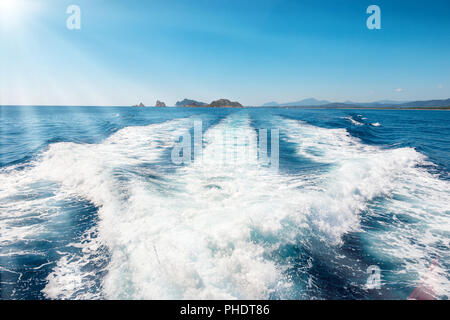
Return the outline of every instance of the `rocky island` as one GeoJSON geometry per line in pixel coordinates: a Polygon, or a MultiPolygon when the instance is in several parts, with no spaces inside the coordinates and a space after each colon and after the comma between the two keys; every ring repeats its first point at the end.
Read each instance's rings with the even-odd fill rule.
{"type": "Polygon", "coordinates": [[[156,101],[155,107],[166,107],[166,104],[164,102],[157,100],[157,103],[156,101]]]}
{"type": "Polygon", "coordinates": [[[194,100],[188,99],[184,99],[184,100],[176,102],[176,107],[186,107],[190,106],[195,107],[206,106],[207,104],[203,102],[201,102],[194,100]]]}
{"type": "Polygon", "coordinates": [[[211,107],[226,107],[231,108],[229,107],[236,108],[243,108],[243,106],[238,102],[233,102],[227,99],[220,99],[212,102],[208,105],[206,106],[211,107]]]}
{"type": "Polygon", "coordinates": [[[177,102],[176,106],[189,107],[211,107],[218,108],[216,107],[226,108],[243,108],[243,106],[238,102],[233,102],[227,99],[222,99],[216,100],[212,102],[209,104],[207,104],[193,100],[184,99],[183,101],[179,102],[177,102]]]}
{"type": "Polygon", "coordinates": [[[145,107],[145,106],[141,101],[139,104],[133,105],[133,107],[145,107]]]}

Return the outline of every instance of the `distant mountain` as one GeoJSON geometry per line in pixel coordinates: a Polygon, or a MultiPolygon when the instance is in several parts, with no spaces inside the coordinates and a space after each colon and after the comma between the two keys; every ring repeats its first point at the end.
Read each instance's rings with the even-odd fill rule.
{"type": "Polygon", "coordinates": [[[184,99],[184,100],[176,102],[176,105],[174,105],[178,107],[193,106],[204,106],[208,104],[201,102],[189,99],[184,99]]]}
{"type": "Polygon", "coordinates": [[[331,101],[323,100],[318,100],[314,98],[307,98],[309,99],[305,99],[295,102],[281,104],[281,106],[295,106],[299,105],[310,106],[319,106],[327,104],[331,103],[329,102],[331,101]]]}
{"type": "Polygon", "coordinates": [[[435,108],[450,107],[450,99],[447,99],[443,100],[434,100],[420,101],[416,101],[405,103],[398,106],[404,107],[408,107],[415,108],[413,107],[428,108],[435,108]]]}
{"type": "Polygon", "coordinates": [[[379,100],[381,101],[376,101],[373,103],[382,104],[388,104],[395,105],[408,103],[411,101],[405,101],[389,100],[379,100]]]}
{"type": "Polygon", "coordinates": [[[314,98],[307,98],[309,99],[304,99],[299,101],[286,103],[279,104],[276,102],[272,102],[266,103],[261,106],[266,107],[275,107],[279,106],[283,107],[290,106],[319,106],[327,104],[331,103],[329,102],[331,101],[323,100],[318,100],[314,98]]]}
{"type": "Polygon", "coordinates": [[[274,101],[270,102],[269,102],[262,105],[264,107],[276,107],[281,105],[274,101]]]}
{"type": "Polygon", "coordinates": [[[365,108],[363,107],[372,108],[450,108],[450,99],[446,99],[444,100],[439,100],[417,101],[405,102],[391,101],[387,100],[370,103],[332,103],[322,106],[329,108],[351,108],[360,107],[365,108]]]}
{"type": "Polygon", "coordinates": [[[388,105],[397,105],[404,104],[409,102],[411,101],[406,101],[388,100],[378,100],[380,101],[368,102],[359,102],[349,101],[345,101],[344,104],[358,105],[363,106],[371,106],[388,105]]]}
{"type": "Polygon", "coordinates": [[[414,101],[408,101],[383,100],[372,102],[354,102],[350,101],[340,102],[330,102],[323,100],[318,100],[311,98],[292,103],[278,104],[274,102],[268,103],[262,106],[294,107],[314,107],[337,108],[359,108],[357,107],[366,108],[434,108],[450,108],[450,99],[440,100],[414,101]]]}

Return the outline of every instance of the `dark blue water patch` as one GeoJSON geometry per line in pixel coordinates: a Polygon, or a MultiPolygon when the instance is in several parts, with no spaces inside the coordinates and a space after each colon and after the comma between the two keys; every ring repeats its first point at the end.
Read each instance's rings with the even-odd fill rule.
{"type": "Polygon", "coordinates": [[[358,270],[358,289],[354,292],[355,296],[351,298],[364,299],[404,299],[407,297],[395,286],[395,282],[383,282],[383,278],[381,287],[377,289],[368,289],[366,286],[368,278],[371,274],[370,269],[371,266],[376,266],[380,271],[380,277],[386,276],[387,272],[390,270],[396,269],[397,266],[388,262],[380,260],[376,257],[371,256],[365,249],[362,238],[364,234],[363,232],[350,232],[342,236],[343,245],[339,247],[340,254],[344,255],[347,261],[352,261],[352,270],[358,270]]]}
{"type": "Polygon", "coordinates": [[[429,164],[421,164],[420,167],[423,168],[432,174],[437,175],[438,178],[444,180],[450,180],[450,170],[447,170],[448,166],[450,166],[450,161],[446,159],[450,159],[450,150],[437,146],[429,146],[423,145],[419,147],[418,146],[417,151],[423,154],[427,155],[427,161],[432,162],[429,164]]]}
{"type": "Polygon", "coordinates": [[[308,273],[312,280],[314,285],[310,288],[312,295],[324,299],[364,299],[373,298],[370,292],[367,292],[364,287],[367,277],[365,273],[367,267],[362,258],[364,252],[358,252],[357,238],[348,237],[342,239],[343,244],[336,244],[323,237],[320,232],[312,228],[305,230],[297,242],[302,254],[297,261],[298,265],[309,265],[308,273]]]}
{"type": "MultiPolygon", "coordinates": [[[[284,235],[264,234],[255,229],[251,229],[251,238],[253,243],[270,248],[277,246],[275,250],[271,251],[265,258],[282,266],[288,266],[283,275],[292,285],[288,298],[293,299],[388,299],[399,296],[398,292],[392,291],[390,287],[384,287],[378,290],[366,289],[366,283],[369,275],[367,271],[369,266],[376,265],[383,269],[388,267],[372,258],[363,250],[359,233],[350,233],[343,236],[342,240],[343,244],[333,244],[327,241],[311,228],[298,228],[286,221],[282,232],[289,234],[293,232],[297,232],[297,239],[295,243],[279,241],[284,235]]],[[[277,292],[270,298],[279,299],[277,292]]]]}
{"type": "Polygon", "coordinates": [[[299,235],[299,239],[296,246],[291,246],[291,249],[287,249],[290,266],[287,273],[294,283],[301,283],[302,286],[294,299],[301,299],[307,297],[314,299],[388,299],[392,298],[392,294],[389,288],[385,287],[377,290],[365,288],[369,275],[367,272],[369,266],[379,263],[371,259],[361,248],[359,234],[355,233],[350,233],[343,236],[343,245],[333,245],[318,238],[307,231],[299,235]]]}
{"type": "MultiPolygon", "coordinates": [[[[394,213],[389,210],[388,199],[381,197],[377,197],[371,201],[368,205],[369,210],[364,210],[361,214],[361,231],[349,235],[360,238],[357,246],[352,246],[365,253],[362,257],[368,264],[378,266],[381,270],[382,279],[383,299],[407,299],[411,294],[419,283],[420,279],[417,273],[406,272],[406,263],[416,263],[412,260],[407,260],[399,259],[392,256],[379,255],[372,247],[380,245],[383,245],[389,248],[390,244],[381,242],[376,244],[373,243],[375,238],[381,241],[375,234],[382,233],[391,234],[392,228],[399,229],[420,229],[423,222],[405,212],[403,213],[394,213]]],[[[425,257],[427,256],[430,263],[434,260],[434,256],[427,253],[427,245],[420,243],[412,234],[409,238],[409,245],[413,246],[417,249],[422,249],[425,257]]],[[[408,201],[407,198],[393,194],[392,199],[399,201],[408,201]]],[[[448,250],[448,246],[443,243],[444,252],[448,250]]],[[[397,248],[397,250],[402,250],[402,248],[397,248]]],[[[343,238],[347,239],[348,235],[343,238]]],[[[433,247],[438,248],[435,244],[433,247]]]]}
{"type": "MultiPolygon", "coordinates": [[[[44,299],[45,297],[42,291],[47,283],[47,277],[62,257],[67,254],[82,256],[82,249],[78,247],[67,246],[71,243],[78,243],[84,233],[97,223],[97,207],[81,199],[67,199],[54,204],[55,215],[45,218],[40,218],[38,214],[34,219],[24,219],[28,227],[39,229],[35,236],[30,235],[21,240],[0,247],[0,299],[44,299]]],[[[98,276],[97,287],[91,290],[100,289],[101,280],[105,273],[105,267],[109,259],[107,250],[102,247],[102,258],[86,264],[83,268],[90,269],[95,269],[98,276]]]]}
{"type": "Polygon", "coordinates": [[[348,128],[347,127],[347,132],[352,136],[361,140],[366,144],[371,145],[380,145],[380,144],[376,131],[377,130],[372,127],[367,125],[357,126],[359,125],[354,125],[348,128]]]}
{"type": "Polygon", "coordinates": [[[34,255],[27,255],[25,256],[10,256],[8,259],[14,259],[14,270],[7,270],[4,266],[8,266],[7,258],[2,258],[1,262],[0,279],[1,283],[0,290],[0,299],[5,300],[28,300],[45,299],[41,291],[45,286],[45,279],[50,272],[52,267],[55,266],[55,261],[52,262],[50,258],[34,255]]]}
{"type": "Polygon", "coordinates": [[[344,241],[344,246],[333,245],[316,238],[308,232],[299,235],[300,238],[295,246],[291,245],[281,247],[280,251],[290,266],[287,271],[287,274],[294,284],[301,285],[294,292],[292,299],[380,299],[387,296],[386,292],[377,292],[364,288],[368,277],[366,271],[369,264],[362,258],[363,252],[355,250],[358,246],[357,238],[353,239],[350,235],[344,241]]]}

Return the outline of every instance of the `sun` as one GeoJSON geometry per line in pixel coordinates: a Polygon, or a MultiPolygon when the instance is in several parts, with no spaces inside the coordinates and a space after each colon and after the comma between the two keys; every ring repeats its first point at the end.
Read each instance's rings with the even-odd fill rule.
{"type": "Polygon", "coordinates": [[[1,14],[5,14],[10,13],[16,10],[17,10],[18,6],[20,6],[20,0],[0,0],[0,12],[1,14]]]}
{"type": "Polygon", "coordinates": [[[24,24],[25,15],[29,12],[30,8],[30,2],[26,0],[0,0],[0,24],[4,27],[8,26],[11,27],[17,27],[24,24]]]}

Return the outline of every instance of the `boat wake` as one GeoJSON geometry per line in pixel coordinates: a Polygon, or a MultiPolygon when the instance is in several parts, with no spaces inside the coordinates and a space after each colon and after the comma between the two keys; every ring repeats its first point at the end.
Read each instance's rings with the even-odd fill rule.
{"type": "MultiPolygon", "coordinates": [[[[0,222],[2,247],[9,248],[8,255],[39,255],[43,252],[23,251],[23,243],[29,241],[45,241],[51,232],[74,223],[67,202],[88,208],[85,218],[93,222],[68,241],[57,246],[42,292],[47,299],[306,299],[328,297],[326,290],[321,288],[315,269],[323,263],[336,270],[348,266],[355,274],[348,279],[364,292],[366,264],[346,253],[347,234],[359,235],[364,251],[381,264],[394,263],[398,266],[384,275],[383,282],[404,281],[405,286],[414,288],[436,254],[444,261],[449,248],[449,183],[430,174],[426,169],[430,164],[424,156],[411,148],[388,149],[366,145],[343,129],[327,129],[280,117],[272,122],[282,132],[282,143],[295,145],[295,157],[318,164],[317,170],[295,175],[282,171],[276,172],[258,162],[258,131],[253,127],[251,118],[246,112],[235,112],[207,129],[204,135],[203,159],[195,159],[192,163],[178,166],[170,164],[170,152],[179,137],[192,129],[193,119],[188,118],[142,127],[126,127],[99,144],[55,143],[22,170],[12,167],[1,169],[0,203],[3,213],[0,222]],[[241,137],[232,144],[243,150],[224,160],[220,155],[229,156],[227,138],[241,137]],[[328,255],[312,253],[323,249],[330,250],[328,255]]],[[[445,265],[436,266],[439,277],[437,295],[448,295],[450,287],[445,265]]]]}

